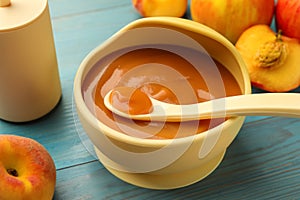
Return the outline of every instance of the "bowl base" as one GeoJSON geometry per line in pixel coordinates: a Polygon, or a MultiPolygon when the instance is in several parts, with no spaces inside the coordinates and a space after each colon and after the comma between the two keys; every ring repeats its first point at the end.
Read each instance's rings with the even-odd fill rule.
{"type": "Polygon", "coordinates": [[[179,173],[167,174],[162,175],[147,173],[130,173],[123,171],[116,170],[105,165],[101,160],[101,154],[97,148],[94,149],[100,161],[107,170],[115,176],[124,181],[133,185],[138,186],[143,188],[163,190],[181,188],[190,185],[199,181],[203,179],[213,172],[218,166],[222,161],[226,151],[223,152],[214,158],[208,163],[198,168],[193,169],[179,173]]]}

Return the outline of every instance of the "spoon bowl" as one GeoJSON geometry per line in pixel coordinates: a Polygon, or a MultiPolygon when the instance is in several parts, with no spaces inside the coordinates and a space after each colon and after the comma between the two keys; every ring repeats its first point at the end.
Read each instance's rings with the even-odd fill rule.
{"type": "MultiPolygon", "coordinates": [[[[166,103],[155,99],[150,96],[148,97],[152,103],[153,109],[151,112],[144,114],[132,114],[120,110],[112,105],[110,97],[113,90],[112,90],[106,94],[104,98],[104,103],[107,108],[114,113],[120,116],[134,120],[155,121],[166,121],[175,122],[197,120],[203,119],[220,118],[235,116],[243,116],[252,115],[261,116],[259,115],[271,116],[300,117],[300,94],[290,93],[274,93],[252,94],[233,96],[215,99],[195,104],[179,105],[166,103]]],[[[144,101],[139,101],[140,106],[144,105],[144,101]]]]}

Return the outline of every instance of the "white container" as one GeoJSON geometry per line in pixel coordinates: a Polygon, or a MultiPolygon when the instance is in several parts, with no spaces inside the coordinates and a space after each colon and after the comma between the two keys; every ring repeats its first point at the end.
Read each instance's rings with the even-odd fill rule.
{"type": "Polygon", "coordinates": [[[61,88],[53,36],[47,0],[0,0],[0,119],[13,122],[24,122],[33,120],[41,117],[51,111],[59,101],[61,94],[61,88]]]}

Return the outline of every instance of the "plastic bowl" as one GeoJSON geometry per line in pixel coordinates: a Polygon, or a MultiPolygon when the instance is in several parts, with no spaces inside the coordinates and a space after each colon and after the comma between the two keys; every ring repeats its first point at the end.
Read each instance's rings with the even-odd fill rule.
{"type": "Polygon", "coordinates": [[[201,180],[215,170],[222,160],[227,148],[237,135],[244,121],[245,117],[238,117],[230,118],[221,124],[202,133],[187,137],[172,139],[145,139],[129,136],[113,129],[107,126],[99,120],[93,114],[88,108],[84,100],[82,92],[82,85],[85,78],[90,69],[103,57],[117,50],[135,45],[154,44],[172,44],[181,45],[194,48],[195,43],[199,44],[215,59],[225,66],[233,75],[237,81],[241,89],[243,94],[251,94],[251,89],[250,82],[245,65],[241,57],[233,45],[221,35],[213,30],[205,26],[193,21],[179,18],[165,17],[155,17],[151,18],[145,18],[134,21],[123,28],[94,50],[84,59],[79,68],[74,81],[74,96],[77,110],[80,121],[83,127],[93,144],[100,162],[113,174],[124,181],[141,187],[155,189],[172,189],[186,186],[201,180]]]}

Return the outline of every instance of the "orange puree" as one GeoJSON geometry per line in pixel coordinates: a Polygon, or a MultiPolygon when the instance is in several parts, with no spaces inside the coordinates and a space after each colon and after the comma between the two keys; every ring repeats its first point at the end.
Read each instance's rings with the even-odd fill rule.
{"type": "Polygon", "coordinates": [[[105,107],[103,101],[105,95],[111,90],[115,88],[124,87],[134,88],[135,93],[129,102],[120,91],[115,94],[117,105],[122,109],[129,113],[149,112],[152,108],[152,103],[147,100],[147,96],[166,102],[176,104],[188,104],[206,101],[211,99],[241,94],[241,91],[235,79],[229,71],[217,61],[198,51],[173,45],[153,45],[151,46],[143,46],[123,49],[113,53],[103,58],[96,63],[89,72],[84,81],[82,90],[86,104],[90,110],[101,122],[114,129],[128,135],[136,137],[154,139],[163,139],[183,137],[194,135],[202,132],[221,124],[225,119],[210,119],[197,121],[183,122],[169,122],[135,121],[118,116],[114,114],[105,107]]]}
{"type": "Polygon", "coordinates": [[[113,89],[111,94],[110,97],[110,102],[114,108],[125,113],[132,114],[132,115],[145,114],[152,112],[153,108],[153,107],[152,103],[147,94],[143,92],[140,88],[134,89],[136,88],[124,87],[118,87],[113,89]]]}

